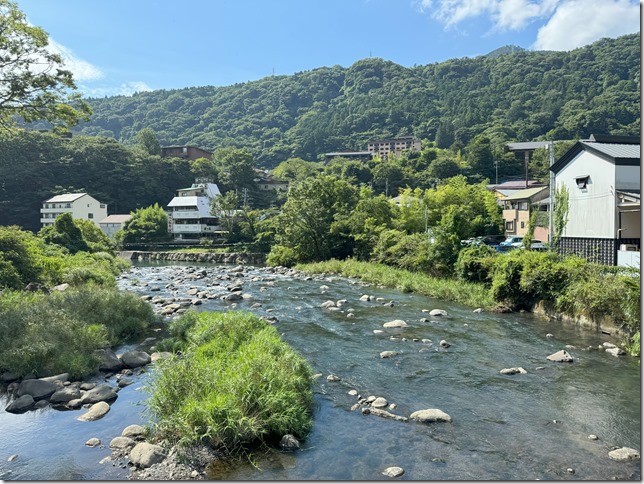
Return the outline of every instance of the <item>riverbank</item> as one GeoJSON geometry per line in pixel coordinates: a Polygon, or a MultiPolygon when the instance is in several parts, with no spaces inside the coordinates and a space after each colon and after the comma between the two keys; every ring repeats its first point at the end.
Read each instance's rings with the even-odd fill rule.
{"type": "MultiPolygon", "coordinates": [[[[348,259],[343,261],[337,260],[298,265],[295,269],[311,274],[330,273],[358,279],[366,282],[400,290],[404,292],[411,292],[490,311],[506,312],[510,310],[496,301],[488,287],[481,283],[473,283],[451,279],[441,279],[422,274],[394,268],[385,265],[348,259]]],[[[579,326],[589,330],[609,335],[617,335],[628,336],[617,322],[606,315],[592,317],[581,314],[569,314],[558,311],[552,305],[542,301],[534,305],[531,312],[545,319],[558,321],[579,326]]]]}
{"type": "Polygon", "coordinates": [[[266,261],[266,254],[260,253],[229,253],[207,252],[167,252],[145,251],[124,251],[118,255],[126,260],[143,262],[148,261],[164,261],[187,262],[203,262],[221,264],[236,264],[260,266],[264,265],[266,261]]]}

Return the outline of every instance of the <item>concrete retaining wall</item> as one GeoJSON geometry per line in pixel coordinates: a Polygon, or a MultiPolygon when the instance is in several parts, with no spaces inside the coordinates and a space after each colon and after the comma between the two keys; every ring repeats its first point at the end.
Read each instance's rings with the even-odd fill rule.
{"type": "Polygon", "coordinates": [[[160,252],[138,251],[126,251],[119,255],[129,260],[148,261],[169,261],[192,262],[199,262],[222,263],[248,265],[264,265],[266,260],[266,254],[260,253],[231,253],[189,252],[160,252]]]}

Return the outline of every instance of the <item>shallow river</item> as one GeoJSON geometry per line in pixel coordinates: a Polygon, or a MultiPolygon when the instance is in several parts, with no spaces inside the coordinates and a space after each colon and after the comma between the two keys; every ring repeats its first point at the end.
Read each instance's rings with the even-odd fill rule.
{"type": "MultiPolygon", "coordinates": [[[[402,480],[514,480],[559,479],[580,480],[641,479],[640,462],[619,463],[607,458],[613,447],[641,448],[641,386],[639,358],[616,357],[595,348],[605,341],[616,342],[608,336],[541,320],[529,314],[477,314],[467,307],[336,277],[301,277],[268,273],[264,269],[244,268],[243,291],[253,297],[236,303],[236,309],[247,309],[263,316],[276,316],[279,333],[322,375],[315,384],[314,428],[297,453],[272,452],[252,456],[254,467],[245,461],[219,462],[209,468],[210,479],[239,480],[383,480],[382,470],[395,465],[405,470],[402,480]],[[415,410],[439,408],[452,417],[453,423],[420,424],[400,422],[349,410],[358,398],[347,393],[353,389],[363,396],[381,396],[398,406],[390,412],[407,417],[415,410]],[[569,346],[574,363],[551,363],[547,356],[569,346]],[[347,299],[341,311],[333,312],[319,307],[324,301],[347,299]],[[385,329],[382,324],[395,319],[407,321],[408,328],[385,329]],[[524,367],[527,374],[501,375],[501,368],[524,367]],[[448,317],[431,317],[424,311],[436,308],[447,310],[448,317]],[[396,357],[383,359],[378,355],[387,349],[398,353],[396,357]],[[364,293],[384,301],[359,301],[364,293]],[[337,382],[327,382],[329,373],[342,378],[337,382]],[[450,348],[440,348],[441,339],[451,343],[450,348]],[[349,308],[356,317],[346,318],[349,308]],[[382,305],[393,300],[393,308],[382,305]],[[255,302],[263,306],[250,309],[255,302]]],[[[146,374],[121,391],[111,410],[101,421],[77,422],[78,412],[47,409],[14,415],[3,412],[8,400],[0,396],[0,479],[126,479],[129,472],[113,462],[98,463],[110,454],[107,444],[128,424],[146,422],[144,384],[146,374]],[[105,446],[92,449],[83,446],[90,437],[99,437],[105,446]]],[[[151,296],[186,298],[190,287],[222,295],[233,281],[218,280],[231,266],[201,265],[207,276],[164,287],[196,264],[159,263],[136,266],[118,282],[122,288],[151,296]]],[[[232,304],[218,298],[205,300],[196,310],[223,310],[232,304]]]]}

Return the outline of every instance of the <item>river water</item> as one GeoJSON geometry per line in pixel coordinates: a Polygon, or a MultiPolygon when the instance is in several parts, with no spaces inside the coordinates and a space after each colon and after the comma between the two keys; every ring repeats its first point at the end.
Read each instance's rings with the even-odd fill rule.
{"type": "MultiPolygon", "coordinates": [[[[332,276],[275,275],[262,268],[245,268],[243,278],[232,274],[230,266],[150,263],[136,267],[119,279],[120,288],[164,298],[191,298],[186,292],[193,287],[217,295],[227,293],[226,286],[238,279],[251,298],[238,302],[233,308],[250,310],[262,316],[275,316],[278,332],[322,375],[315,383],[314,428],[299,451],[290,453],[275,451],[252,455],[253,466],[246,460],[216,462],[207,469],[210,479],[237,480],[385,480],[381,472],[390,465],[404,468],[403,480],[520,480],[549,479],[584,480],[641,479],[641,462],[619,463],[608,458],[608,452],[615,447],[641,448],[641,383],[639,358],[616,357],[595,348],[606,341],[616,342],[608,336],[540,319],[532,315],[476,313],[467,307],[332,276]],[[391,413],[407,417],[415,410],[439,408],[451,416],[454,422],[427,424],[395,421],[350,410],[358,398],[347,393],[354,388],[361,396],[381,396],[397,406],[391,413]],[[574,363],[552,363],[545,357],[568,346],[574,363]],[[340,312],[320,308],[324,301],[347,299],[340,312]],[[408,328],[386,329],[382,324],[395,319],[407,321],[408,328]],[[501,368],[523,367],[527,374],[501,375],[501,368]],[[422,310],[446,309],[448,317],[431,317],[422,310]],[[379,358],[382,351],[396,351],[394,358],[379,358]],[[383,301],[359,301],[365,293],[383,301]],[[332,373],[342,380],[331,383],[325,378],[332,373]],[[195,266],[207,276],[195,280],[195,266]],[[438,344],[443,339],[452,345],[446,349],[438,344]],[[351,308],[356,317],[346,317],[351,308]],[[393,300],[393,308],[382,305],[393,300]]],[[[100,461],[111,454],[106,445],[129,423],[146,423],[143,387],[149,375],[144,374],[122,391],[106,417],[94,422],[77,422],[78,412],[47,409],[15,415],[5,413],[6,397],[0,397],[0,479],[126,479],[129,471],[116,462],[100,461]],[[103,448],[88,449],[83,443],[93,436],[103,440],[103,448]]],[[[232,304],[215,297],[194,308],[199,311],[230,309],[232,304]]]]}

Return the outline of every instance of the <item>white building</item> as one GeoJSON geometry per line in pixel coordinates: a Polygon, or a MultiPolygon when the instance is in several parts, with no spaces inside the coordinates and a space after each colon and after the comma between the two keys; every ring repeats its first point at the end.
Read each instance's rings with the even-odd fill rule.
{"type": "Polygon", "coordinates": [[[191,187],[177,190],[176,195],[168,205],[168,232],[173,235],[175,240],[190,240],[197,241],[203,237],[211,238],[221,235],[222,231],[218,217],[211,215],[211,202],[214,197],[222,195],[217,185],[206,181],[197,181],[191,187]]]}
{"type": "Polygon", "coordinates": [[[590,139],[579,141],[558,160],[551,168],[555,175],[556,187],[566,186],[569,194],[569,205],[568,220],[561,238],[559,248],[563,253],[573,253],[607,265],[631,265],[639,267],[639,257],[641,226],[640,219],[640,137],[591,135],[590,139]]]}
{"type": "Polygon", "coordinates": [[[100,219],[99,225],[100,229],[109,237],[113,237],[115,233],[122,229],[125,223],[133,217],[129,214],[112,214],[101,220],[100,219]]]}
{"type": "Polygon", "coordinates": [[[107,217],[107,205],[98,201],[86,193],[69,193],[55,196],[43,202],[41,210],[41,217],[40,221],[43,227],[49,226],[53,225],[55,218],[64,213],[71,213],[73,219],[81,219],[93,221],[98,227],[100,221],[107,217]]]}

